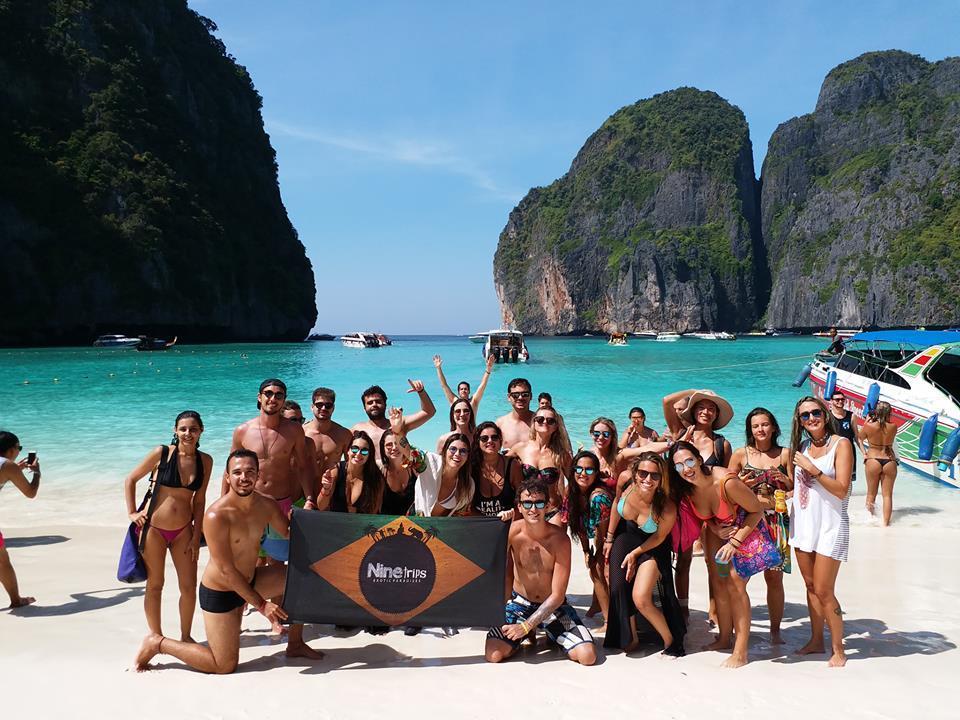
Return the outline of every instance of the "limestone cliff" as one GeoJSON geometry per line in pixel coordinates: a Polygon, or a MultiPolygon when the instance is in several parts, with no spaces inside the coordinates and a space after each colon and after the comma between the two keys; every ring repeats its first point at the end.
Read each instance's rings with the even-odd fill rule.
{"type": "Polygon", "coordinates": [[[99,332],[175,334],[188,341],[304,339],[317,317],[312,269],[286,213],[278,190],[276,157],[262,126],[261,100],[248,75],[213,34],[214,25],[188,8],[185,0],[57,0],[0,0],[0,276],[7,312],[0,326],[0,344],[90,343],[99,332]]]}
{"type": "Polygon", "coordinates": [[[504,321],[526,332],[547,334],[600,331],[746,329],[758,319],[768,286],[767,267],[760,238],[751,145],[743,113],[713,93],[684,87],[625,107],[609,118],[587,141],[564,176],[547,187],[533,189],[512,212],[500,238],[494,261],[494,276],[504,321]]]}
{"type": "Polygon", "coordinates": [[[850,326],[951,325],[960,322],[960,130],[960,57],[931,63],[915,55],[892,51],[866,54],[834,68],[824,80],[814,112],[782,124],[772,136],[762,170],[761,222],[773,282],[766,324],[779,327],[813,327],[835,324],[850,326]]]}

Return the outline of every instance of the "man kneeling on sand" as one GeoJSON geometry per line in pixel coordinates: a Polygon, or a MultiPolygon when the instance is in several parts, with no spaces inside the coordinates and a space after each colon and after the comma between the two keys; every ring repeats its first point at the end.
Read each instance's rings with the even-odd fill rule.
{"type": "Polygon", "coordinates": [[[571,567],[571,541],[561,528],[546,521],[547,485],[537,477],[522,482],[518,496],[523,520],[513,523],[509,531],[506,588],[510,595],[505,608],[506,624],[499,628],[491,628],[487,636],[485,654],[487,662],[500,662],[515,653],[524,638],[540,627],[544,630],[549,640],[559,645],[569,658],[583,665],[593,665],[597,658],[592,635],[565,598],[571,567]]]}
{"type": "MultiPolygon", "coordinates": [[[[203,529],[210,554],[199,588],[199,599],[209,646],[178,641],[156,634],[147,635],[136,659],[137,671],[148,670],[148,663],[158,654],[171,655],[195,669],[208,673],[229,674],[238,666],[242,610],[245,603],[250,604],[272,623],[286,619],[287,615],[280,607],[264,598],[279,597],[283,593],[286,569],[283,565],[256,567],[261,536],[268,524],[283,537],[289,537],[289,522],[277,502],[254,492],[260,470],[257,455],[248,449],[234,450],[228,457],[226,473],[229,485],[227,493],[209,507],[204,518],[203,529]]],[[[308,648],[310,658],[322,658],[322,653],[308,648]]]]}

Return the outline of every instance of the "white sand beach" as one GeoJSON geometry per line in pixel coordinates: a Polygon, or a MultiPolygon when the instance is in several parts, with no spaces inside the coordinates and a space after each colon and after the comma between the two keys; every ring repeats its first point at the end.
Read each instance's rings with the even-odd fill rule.
{"type": "MultiPolygon", "coordinates": [[[[0,672],[4,717],[61,718],[360,718],[388,716],[465,717],[585,718],[622,710],[643,717],[699,718],[816,717],[956,717],[953,686],[960,672],[960,576],[955,568],[960,531],[854,525],[850,561],[841,568],[837,591],[845,611],[848,663],[844,669],[828,669],[825,655],[799,658],[788,653],[805,642],[808,626],[802,582],[796,569],[786,580],[785,649],[768,645],[763,580],[757,577],[749,584],[754,607],[750,665],[737,671],[720,669],[723,653],[697,651],[707,640],[704,565],[696,558],[692,577],[691,622],[686,658],[668,660],[650,648],[632,655],[612,654],[590,668],[579,667],[542,643],[499,667],[482,662],[483,632],[467,629],[450,638],[433,629],[411,638],[396,630],[385,636],[335,633],[331,626],[308,627],[306,637],[327,656],[317,663],[285,659],[283,642],[268,633],[265,620],[256,614],[245,621],[239,672],[231,676],[208,676],[189,670],[169,656],[158,656],[153,672],[133,673],[132,660],[146,629],[142,609],[142,586],[125,586],[114,579],[122,529],[84,526],[7,527],[2,526],[23,593],[38,597],[36,606],[0,612],[0,672]]],[[[168,562],[163,628],[171,634],[176,627],[176,580],[168,562]]],[[[568,597],[582,612],[589,600],[585,570],[577,562],[568,597]]],[[[199,608],[194,626],[194,637],[204,638],[199,608]]]]}

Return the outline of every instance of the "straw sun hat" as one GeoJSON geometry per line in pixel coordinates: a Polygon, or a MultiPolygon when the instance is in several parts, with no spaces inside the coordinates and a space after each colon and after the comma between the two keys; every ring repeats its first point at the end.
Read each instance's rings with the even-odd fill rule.
{"type": "Polygon", "coordinates": [[[729,402],[724,398],[709,390],[696,390],[689,396],[688,403],[685,409],[679,413],[679,417],[687,423],[691,425],[696,424],[692,415],[693,409],[698,402],[702,400],[710,401],[716,405],[718,410],[718,414],[713,426],[713,430],[719,430],[728,424],[734,416],[734,412],[729,402]]]}

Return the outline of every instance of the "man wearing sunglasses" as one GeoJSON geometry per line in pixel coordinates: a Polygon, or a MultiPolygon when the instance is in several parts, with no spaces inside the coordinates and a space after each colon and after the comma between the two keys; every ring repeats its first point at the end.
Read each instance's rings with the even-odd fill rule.
{"type": "Polygon", "coordinates": [[[508,385],[507,399],[512,407],[511,412],[497,419],[496,424],[500,428],[503,439],[503,448],[508,449],[513,445],[530,439],[530,433],[533,421],[533,414],[529,408],[532,396],[532,389],[529,381],[523,378],[514,378],[508,385]]]}
{"type": "Polygon", "coordinates": [[[591,634],[565,598],[571,567],[571,542],[564,530],[546,521],[547,487],[540,479],[530,479],[520,484],[519,497],[521,521],[513,523],[509,531],[506,582],[507,597],[504,626],[488,630],[484,655],[488,662],[501,662],[515,653],[524,638],[542,628],[550,641],[560,646],[569,658],[583,665],[593,665],[596,660],[596,649],[591,634]]]}
{"type": "MultiPolygon", "coordinates": [[[[384,432],[390,428],[390,423],[386,416],[386,406],[387,397],[385,392],[380,386],[374,385],[364,391],[361,397],[364,410],[368,417],[368,421],[355,424],[350,430],[366,432],[372,441],[377,462],[381,461],[379,454],[380,439],[384,432]]],[[[421,380],[407,380],[411,388],[406,393],[416,393],[420,399],[421,409],[413,414],[403,416],[404,427],[408,432],[423,425],[436,414],[436,409],[421,380]]]]}
{"type": "MultiPolygon", "coordinates": [[[[257,493],[276,500],[285,514],[289,513],[294,500],[304,496],[306,501],[305,509],[315,509],[316,495],[316,465],[308,450],[302,425],[284,421],[282,413],[287,395],[286,385],[279,379],[271,378],[261,383],[257,398],[258,416],[238,426],[233,433],[231,452],[242,449],[250,450],[257,455],[259,464],[259,477],[255,488],[257,493]]],[[[225,473],[223,480],[221,495],[225,495],[230,487],[225,473]]]]}
{"type": "Polygon", "coordinates": [[[334,468],[345,454],[352,440],[352,432],[346,428],[332,420],[336,399],[335,391],[325,387],[318,387],[313,391],[311,406],[314,418],[303,427],[307,437],[312,440],[316,448],[316,457],[317,474],[320,478],[325,471],[334,468]]]}

